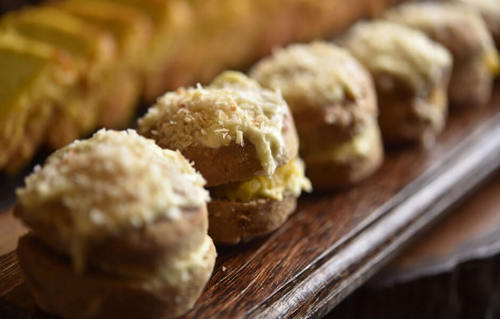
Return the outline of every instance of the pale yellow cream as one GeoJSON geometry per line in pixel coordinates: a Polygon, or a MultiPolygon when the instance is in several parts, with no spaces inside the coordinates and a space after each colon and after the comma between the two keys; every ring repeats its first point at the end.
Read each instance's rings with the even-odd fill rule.
{"type": "Polygon", "coordinates": [[[373,75],[386,74],[404,81],[407,85],[418,93],[427,91],[441,82],[444,75],[451,67],[452,59],[448,51],[440,45],[432,41],[423,33],[398,24],[382,21],[362,22],[353,26],[343,39],[343,44],[373,75]]]}
{"type": "Polygon", "coordinates": [[[302,155],[307,164],[319,164],[335,162],[336,163],[347,163],[351,162],[357,158],[362,158],[369,157],[375,147],[379,147],[381,140],[380,131],[377,124],[373,123],[366,126],[362,131],[345,142],[326,147],[323,149],[302,155]]]}
{"type": "Polygon", "coordinates": [[[278,159],[283,156],[286,149],[282,133],[284,117],[288,111],[286,103],[278,92],[261,88],[259,84],[238,72],[227,71],[218,76],[209,87],[198,86],[179,90],[165,94],[157,102],[139,122],[139,132],[153,137],[160,146],[168,148],[182,150],[191,146],[202,146],[212,148],[216,148],[234,143],[244,146],[245,140],[254,145],[263,168],[266,175],[272,175],[276,169],[278,159]]]}
{"type": "Polygon", "coordinates": [[[272,176],[260,176],[254,177],[246,181],[237,183],[232,183],[212,188],[211,192],[213,197],[220,198],[242,202],[248,202],[255,199],[262,198],[267,198],[279,201],[283,199],[285,195],[292,195],[297,198],[302,191],[311,191],[311,184],[304,174],[305,168],[301,159],[295,159],[278,168],[272,176]]]}

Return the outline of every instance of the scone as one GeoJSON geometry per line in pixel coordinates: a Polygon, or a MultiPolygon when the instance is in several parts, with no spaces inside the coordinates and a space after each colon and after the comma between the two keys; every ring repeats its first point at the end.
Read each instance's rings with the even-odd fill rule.
{"type": "Polygon", "coordinates": [[[185,157],[194,162],[194,166],[205,178],[213,199],[209,204],[209,233],[216,243],[235,244],[272,231],[281,225],[294,210],[297,198],[303,189],[309,189],[309,182],[304,176],[304,168],[301,160],[297,158],[298,141],[294,124],[287,105],[279,93],[261,88],[258,84],[241,73],[228,71],[220,75],[207,87],[182,88],[161,97],[145,116],[139,120],[138,130],[140,134],[155,140],[159,146],[180,151],[185,157]]]}
{"type": "Polygon", "coordinates": [[[216,255],[214,246],[207,232],[208,222],[206,204],[209,198],[203,179],[180,153],[159,148],[153,141],[143,138],[132,130],[122,132],[101,130],[88,140],[77,141],[54,153],[26,179],[26,186],[17,190],[18,202],[14,213],[32,230],[21,238],[18,247],[18,259],[26,278],[26,282],[38,305],[46,311],[67,318],[171,318],[181,315],[191,308],[211,275],[216,255]]]}
{"type": "Polygon", "coordinates": [[[477,11],[483,18],[485,22],[487,27],[491,34],[498,49],[500,42],[500,2],[496,0],[449,0],[452,2],[457,2],[468,6],[472,9],[477,11]]]}
{"type": "Polygon", "coordinates": [[[262,60],[254,66],[250,73],[262,86],[281,91],[293,114],[300,140],[300,153],[306,164],[306,174],[311,180],[315,189],[326,189],[350,186],[372,174],[380,165],[383,159],[383,147],[377,120],[376,96],[371,77],[367,72],[347,51],[332,44],[320,42],[314,42],[310,44],[296,44],[274,52],[272,56],[262,60]]]}
{"type": "Polygon", "coordinates": [[[446,47],[453,56],[453,70],[451,75],[448,94],[451,106],[466,106],[483,105],[490,99],[493,79],[499,70],[498,55],[490,34],[484,22],[478,14],[466,6],[448,3],[433,3],[427,2],[402,5],[386,12],[385,18],[391,21],[415,28],[427,34],[430,38],[446,47]]]}
{"type": "Polygon", "coordinates": [[[379,110],[379,123],[385,143],[402,143],[414,141],[420,142],[424,145],[432,144],[437,134],[441,132],[445,124],[447,112],[447,90],[452,62],[451,56],[445,48],[431,40],[423,33],[398,24],[383,21],[361,22],[352,27],[341,39],[342,44],[367,68],[373,77],[377,93],[379,110]]]}

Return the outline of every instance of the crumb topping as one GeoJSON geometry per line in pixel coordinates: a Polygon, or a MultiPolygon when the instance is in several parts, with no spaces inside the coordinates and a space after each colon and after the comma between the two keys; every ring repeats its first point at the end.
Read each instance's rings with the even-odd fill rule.
{"type": "Polygon", "coordinates": [[[450,55],[445,48],[431,40],[423,33],[395,23],[380,21],[362,22],[355,25],[346,35],[343,40],[343,44],[373,74],[386,74],[397,78],[403,81],[418,93],[428,91],[440,83],[445,73],[451,66],[452,60],[450,55]]]}
{"type": "Polygon", "coordinates": [[[371,87],[371,83],[369,77],[363,68],[349,52],[332,44],[324,42],[314,42],[310,44],[295,44],[283,49],[275,51],[272,56],[264,59],[254,66],[250,73],[262,86],[281,91],[293,112],[306,107],[320,108],[341,102],[346,99],[356,100],[364,98],[371,87]]]}
{"type": "Polygon", "coordinates": [[[187,88],[181,88],[174,92],[170,92],[161,97],[157,102],[139,122],[139,133],[151,137],[162,147],[181,150],[193,146],[216,148],[234,143],[244,146],[245,139],[254,145],[263,168],[267,175],[271,175],[277,167],[277,159],[284,154],[285,148],[282,132],[284,117],[287,111],[287,105],[280,93],[262,88],[258,83],[239,72],[227,71],[220,75],[207,87],[198,86],[187,88]]]}
{"type": "Polygon", "coordinates": [[[32,174],[26,178],[26,186],[17,189],[18,200],[23,209],[22,220],[50,224],[66,239],[87,236],[99,230],[115,231],[123,227],[139,227],[151,222],[160,217],[179,218],[182,207],[199,207],[205,204],[209,199],[207,191],[203,188],[205,181],[179,152],[161,149],[152,141],[138,135],[134,130],[118,131],[100,130],[89,139],[74,142],[51,155],[42,167],[37,166],[32,174]],[[63,206],[63,210],[50,208],[63,206]]]}

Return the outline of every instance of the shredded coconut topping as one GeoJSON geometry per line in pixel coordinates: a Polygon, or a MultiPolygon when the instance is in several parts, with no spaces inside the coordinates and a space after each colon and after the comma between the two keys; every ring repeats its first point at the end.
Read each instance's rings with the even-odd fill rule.
{"type": "Polygon", "coordinates": [[[138,227],[151,222],[160,217],[179,218],[182,208],[203,206],[209,199],[207,191],[203,188],[205,181],[179,152],[161,149],[152,141],[140,136],[133,130],[119,132],[100,130],[87,140],[76,141],[54,153],[48,158],[43,167],[37,166],[32,174],[26,178],[26,186],[17,190],[18,199],[23,208],[23,220],[44,223],[49,223],[60,232],[64,239],[83,238],[98,230],[114,231],[126,227],[138,227]],[[59,205],[65,210],[50,209],[59,205]]]}
{"type": "Polygon", "coordinates": [[[340,102],[348,98],[354,100],[361,99],[367,95],[366,91],[370,86],[369,77],[360,64],[345,50],[334,45],[323,42],[314,42],[310,44],[297,44],[275,51],[272,56],[264,59],[254,66],[250,75],[265,87],[281,90],[284,97],[293,111],[306,107],[320,108],[340,102]]]}
{"type": "Polygon", "coordinates": [[[153,137],[161,147],[182,150],[192,146],[199,146],[215,148],[235,143],[243,146],[245,139],[254,145],[263,168],[267,175],[272,175],[277,166],[277,159],[284,154],[285,148],[282,132],[284,117],[287,111],[287,105],[279,92],[264,89],[256,82],[239,72],[227,71],[220,75],[207,87],[198,86],[187,88],[182,88],[164,95],[158,101],[139,122],[139,133],[153,137]]]}
{"type": "Polygon", "coordinates": [[[439,84],[444,74],[451,66],[452,60],[450,55],[445,48],[431,40],[423,33],[395,23],[380,21],[362,22],[355,25],[346,35],[342,41],[343,44],[373,74],[387,74],[402,80],[417,92],[427,92],[431,88],[439,84]]]}

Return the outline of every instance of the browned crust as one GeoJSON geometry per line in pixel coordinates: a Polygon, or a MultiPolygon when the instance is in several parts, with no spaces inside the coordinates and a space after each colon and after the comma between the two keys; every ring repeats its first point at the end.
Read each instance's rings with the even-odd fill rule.
{"type": "Polygon", "coordinates": [[[329,190],[346,188],[355,184],[363,180],[371,175],[381,166],[384,157],[384,153],[382,141],[371,145],[370,151],[366,156],[360,157],[353,157],[349,162],[337,162],[333,161],[320,163],[308,163],[307,158],[303,158],[306,162],[306,175],[311,180],[314,190],[329,190]]]}
{"type": "Polygon", "coordinates": [[[215,248],[212,243],[205,256],[203,265],[190,271],[190,279],[177,285],[170,285],[161,281],[154,282],[155,276],[145,280],[129,279],[94,271],[81,275],[74,273],[68,260],[56,254],[39,241],[34,235],[28,234],[20,239],[18,249],[18,258],[26,278],[26,284],[34,296],[37,304],[47,312],[54,313],[66,318],[82,319],[97,318],[171,318],[181,315],[191,308],[200,294],[211,274],[214,264],[216,255],[215,248]]]}
{"type": "Polygon", "coordinates": [[[481,12],[481,14],[486,24],[488,29],[491,33],[497,48],[500,47],[500,18],[498,15],[494,14],[490,14],[487,12],[481,12]]]}
{"type": "MultiPolygon", "coordinates": [[[[182,257],[200,245],[204,239],[208,225],[207,210],[205,206],[200,208],[185,208],[181,210],[180,218],[174,220],[165,217],[143,227],[126,229],[118,233],[101,235],[89,239],[89,243],[84,252],[88,265],[120,273],[124,275],[132,274],[136,276],[146,276],[160,265],[174,258],[182,257]]],[[[69,255],[71,250],[70,243],[61,239],[53,225],[34,222],[29,220],[25,222],[40,239],[58,252],[69,255]]],[[[18,217],[23,215],[21,205],[16,205],[15,213],[18,217]]],[[[50,207],[54,209],[66,209],[59,207],[50,207]]],[[[65,216],[63,210],[60,215],[65,216]]]]}
{"type": "MultiPolygon", "coordinates": [[[[194,162],[194,166],[203,176],[207,182],[207,186],[215,186],[245,180],[255,176],[264,175],[263,169],[258,156],[254,145],[245,139],[243,146],[234,143],[227,146],[216,148],[210,148],[197,146],[188,148],[180,151],[185,157],[194,162]]],[[[285,144],[285,152],[277,160],[278,166],[281,166],[297,156],[298,150],[298,139],[293,119],[288,111],[285,115],[282,132],[285,144]]],[[[146,135],[144,136],[153,138],[155,137],[146,135]]]]}
{"type": "Polygon", "coordinates": [[[493,77],[487,68],[484,61],[479,56],[463,62],[455,61],[448,90],[449,97],[451,106],[456,107],[472,107],[485,105],[489,100],[491,95],[493,84],[493,77]]]}
{"type": "Polygon", "coordinates": [[[398,82],[392,79],[394,86],[389,90],[382,88],[378,88],[379,108],[379,123],[385,143],[396,143],[419,142],[425,145],[431,145],[437,135],[443,130],[446,120],[448,105],[446,90],[449,77],[445,76],[441,84],[429,89],[430,93],[426,96],[416,96],[413,91],[403,86],[398,82]],[[432,118],[430,111],[440,114],[436,118],[432,118]]]}
{"type": "Polygon", "coordinates": [[[320,148],[324,148],[325,141],[325,137],[328,137],[328,142],[331,143],[341,142],[354,136],[367,125],[377,117],[378,112],[375,91],[371,84],[367,88],[368,94],[362,99],[358,101],[346,100],[340,103],[320,108],[303,108],[303,111],[294,114],[295,120],[300,141],[300,152],[311,152],[320,148]]]}
{"type": "Polygon", "coordinates": [[[296,198],[292,196],[286,196],[282,201],[278,201],[270,199],[259,199],[248,202],[239,202],[219,199],[215,199],[208,203],[209,215],[209,234],[213,239],[216,244],[221,244],[232,245],[248,241],[256,237],[267,234],[277,229],[286,221],[288,217],[296,208],[296,198]]]}

